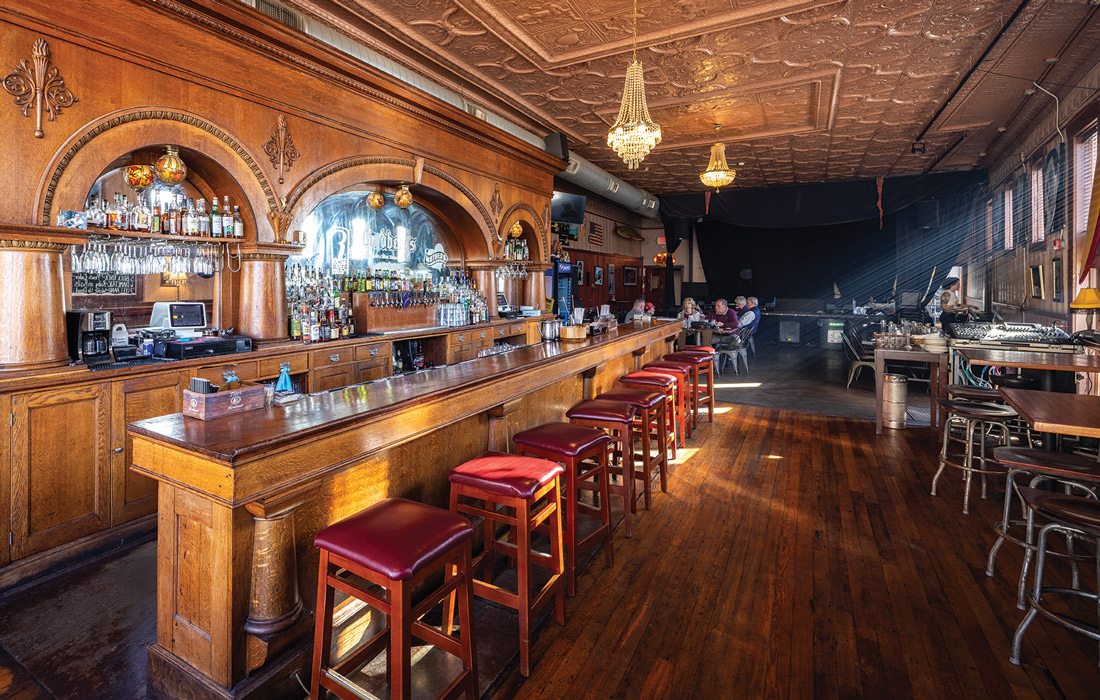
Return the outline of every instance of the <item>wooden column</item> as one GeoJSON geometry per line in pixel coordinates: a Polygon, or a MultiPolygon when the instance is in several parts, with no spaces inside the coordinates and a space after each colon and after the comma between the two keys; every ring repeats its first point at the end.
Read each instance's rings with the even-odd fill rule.
{"type": "Polygon", "coordinates": [[[240,302],[237,327],[237,333],[259,340],[278,340],[287,338],[289,334],[285,287],[285,261],[289,255],[262,250],[246,250],[241,253],[240,288],[240,302]]]}
{"type": "Polygon", "coordinates": [[[546,295],[545,282],[545,271],[550,268],[550,264],[540,263],[533,263],[528,265],[528,270],[529,276],[527,280],[525,298],[524,304],[533,306],[535,308],[541,310],[544,308],[546,295]]]}
{"type": "Polygon", "coordinates": [[[492,451],[508,452],[510,448],[509,416],[521,407],[522,401],[517,398],[489,409],[486,413],[489,423],[487,441],[487,450],[492,451]]]}
{"type": "Polygon", "coordinates": [[[65,322],[65,295],[62,256],[68,245],[56,242],[37,240],[6,239],[0,230],[0,279],[3,283],[0,305],[0,371],[42,368],[67,364],[69,360],[65,322]]]}
{"type": "Polygon", "coordinates": [[[500,264],[500,261],[485,260],[481,261],[469,261],[467,264],[472,276],[477,283],[480,293],[486,297],[488,304],[488,319],[492,320],[497,318],[498,311],[497,298],[496,271],[500,264]]]}

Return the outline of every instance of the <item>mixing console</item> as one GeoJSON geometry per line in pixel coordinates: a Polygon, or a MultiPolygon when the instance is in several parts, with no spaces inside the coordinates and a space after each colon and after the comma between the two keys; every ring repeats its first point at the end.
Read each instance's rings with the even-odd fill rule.
{"type": "Polygon", "coordinates": [[[1038,324],[1020,323],[969,322],[963,323],[947,324],[946,332],[950,337],[965,340],[973,340],[1011,344],[1039,343],[1044,344],[1072,344],[1072,338],[1062,329],[1052,326],[1043,326],[1038,324]]]}

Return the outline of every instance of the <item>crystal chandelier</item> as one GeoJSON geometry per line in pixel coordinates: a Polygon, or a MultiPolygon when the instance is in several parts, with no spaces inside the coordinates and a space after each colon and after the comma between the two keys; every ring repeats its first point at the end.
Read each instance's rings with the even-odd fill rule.
{"type": "Polygon", "coordinates": [[[633,36],[632,59],[627,69],[624,89],[620,109],[614,124],[608,132],[607,143],[626,164],[629,169],[636,169],[641,162],[661,140],[661,129],[650,117],[646,100],[643,68],[636,56],[637,32],[637,0],[633,4],[632,26],[633,36]]]}
{"type": "MultiPolygon", "coordinates": [[[[721,143],[716,143],[711,146],[710,160],[706,170],[700,173],[699,177],[701,182],[707,187],[714,187],[716,192],[720,191],[720,187],[727,186],[735,180],[736,172],[729,167],[725,154],[725,145],[721,143]]],[[[716,132],[719,126],[714,126],[716,132]]]]}

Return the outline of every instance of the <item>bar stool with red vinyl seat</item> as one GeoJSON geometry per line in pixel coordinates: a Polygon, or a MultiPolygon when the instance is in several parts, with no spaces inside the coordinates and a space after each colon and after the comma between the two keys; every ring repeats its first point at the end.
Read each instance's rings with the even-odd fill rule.
{"type": "Polygon", "coordinates": [[[1100,640],[1100,589],[1093,591],[1043,586],[1043,579],[1048,535],[1052,533],[1093,539],[1098,553],[1096,557],[1096,574],[1100,582],[1100,502],[1091,498],[1029,488],[1020,488],[1019,492],[1027,507],[1050,521],[1040,529],[1037,546],[1037,560],[1032,590],[1028,598],[1029,608],[1014,634],[1010,661],[1018,666],[1021,662],[1021,649],[1024,633],[1040,613],[1049,621],[1084,635],[1095,642],[1100,640]],[[1053,609],[1044,597],[1048,594],[1081,597],[1092,601],[1092,607],[1097,615],[1092,625],[1066,613],[1064,604],[1053,609]]]}
{"type": "Polygon", "coordinates": [[[693,403],[695,409],[694,418],[696,427],[698,423],[698,417],[703,405],[706,404],[708,409],[708,421],[713,423],[714,407],[714,355],[703,351],[694,351],[690,350],[668,354],[662,358],[666,361],[686,362],[693,365],[695,369],[693,380],[693,391],[696,398],[693,403]]]}
{"type": "Polygon", "coordinates": [[[388,648],[388,674],[391,698],[409,698],[411,693],[411,637],[419,638],[461,659],[463,670],[438,697],[454,698],[464,691],[469,700],[479,697],[476,667],[470,578],[472,529],[467,520],[446,510],[404,499],[394,498],[382,501],[353,516],[319,531],[313,541],[320,551],[311,698],[319,698],[325,689],[345,699],[366,697],[349,678],[353,672],[388,648]],[[334,596],[337,589],[384,613],[387,626],[370,640],[333,665],[331,658],[333,630],[334,596]],[[456,595],[460,622],[458,639],[451,635],[453,617],[446,619],[443,632],[420,621],[423,616],[442,601],[452,617],[456,595]],[[412,592],[442,572],[443,582],[414,605],[412,592]],[[360,579],[382,588],[382,596],[359,583],[360,579]]]}
{"type": "MultiPolygon", "coordinates": [[[[622,387],[599,394],[595,399],[600,400],[617,401],[634,405],[637,411],[633,425],[640,442],[640,450],[634,453],[634,461],[638,463],[634,469],[634,477],[644,482],[641,494],[635,493],[635,502],[641,496],[647,510],[651,508],[652,496],[651,482],[655,475],[659,478],[662,492],[667,492],[667,465],[668,459],[666,403],[666,395],[664,391],[639,388],[622,387]],[[653,436],[656,436],[656,451],[653,450],[653,436]]],[[[633,464],[624,460],[622,464],[623,474],[627,473],[627,467],[633,464]]]]}
{"type": "Polygon", "coordinates": [[[633,537],[633,510],[635,487],[632,471],[622,465],[634,463],[633,440],[633,425],[638,411],[633,404],[616,401],[606,401],[594,399],[580,402],[568,410],[566,414],[571,424],[602,429],[610,438],[609,451],[616,452],[621,456],[621,464],[609,464],[609,473],[622,476],[622,485],[610,484],[610,491],[623,499],[623,525],[627,537],[633,537]]]}
{"type": "Polygon", "coordinates": [[[677,455],[677,435],[679,431],[679,425],[683,418],[683,410],[682,395],[678,389],[679,382],[675,377],[664,374],[641,370],[625,375],[619,379],[619,383],[628,388],[637,388],[663,391],[666,396],[665,412],[666,416],[666,442],[673,460],[677,455]]]}
{"type": "Polygon", "coordinates": [[[487,570],[485,578],[473,577],[472,586],[474,594],[517,611],[519,620],[520,672],[527,677],[530,672],[530,629],[533,613],[553,600],[557,624],[565,624],[563,585],[564,572],[562,513],[560,483],[563,467],[555,461],[495,452],[490,452],[454,468],[449,475],[451,512],[483,518],[485,530],[485,549],[472,563],[472,571],[487,570]],[[503,550],[517,562],[517,591],[513,592],[494,583],[491,558],[498,549],[503,550]],[[550,554],[539,552],[532,547],[532,532],[546,524],[550,542],[550,554]],[[549,578],[532,598],[530,588],[533,564],[550,570],[549,578]],[[515,543],[496,540],[497,523],[505,524],[515,535],[515,543]]]}
{"type": "Polygon", "coordinates": [[[603,430],[566,423],[549,423],[517,433],[513,438],[517,455],[540,457],[561,463],[565,470],[565,530],[567,587],[571,596],[576,594],[576,563],[578,550],[588,544],[603,541],[606,564],[609,568],[614,565],[610,505],[609,474],[609,437],[603,430]],[[594,517],[601,524],[582,537],[578,530],[578,516],[582,514],[594,517]],[[598,505],[583,504],[578,497],[583,490],[597,495],[598,505]]]}
{"type": "Polygon", "coordinates": [[[661,373],[677,378],[677,385],[680,395],[680,400],[683,406],[683,414],[680,421],[681,442],[679,447],[685,447],[685,440],[692,435],[692,425],[695,408],[692,378],[695,367],[693,364],[671,361],[659,360],[648,363],[642,367],[642,371],[661,373]]]}

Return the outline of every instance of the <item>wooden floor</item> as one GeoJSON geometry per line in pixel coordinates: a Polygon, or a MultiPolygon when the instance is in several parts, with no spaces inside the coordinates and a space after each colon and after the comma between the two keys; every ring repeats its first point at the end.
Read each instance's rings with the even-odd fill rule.
{"type": "MultiPolygon", "coordinates": [[[[959,698],[1100,697],[1096,644],[1039,619],[1025,639],[1023,667],[1008,662],[1011,637],[1022,614],[1015,608],[1015,579],[1021,559],[1018,547],[1006,546],[1000,554],[996,577],[986,578],[984,567],[1000,505],[996,497],[973,504],[969,517],[961,514],[961,483],[957,478],[941,479],[941,496],[930,497],[927,490],[935,465],[933,437],[927,429],[893,432],[878,439],[870,422],[745,406],[721,406],[716,422],[697,433],[670,482],[670,493],[657,495],[651,512],[643,513],[633,540],[616,537],[615,568],[607,570],[598,556],[579,582],[578,596],[569,601],[567,626],[544,625],[534,648],[534,670],[526,682],[514,673],[495,696],[499,698],[936,697],[959,698]]],[[[1094,608],[1082,607],[1081,619],[1094,621],[1094,608]]]]}

